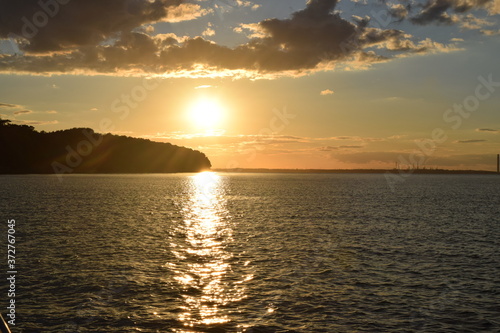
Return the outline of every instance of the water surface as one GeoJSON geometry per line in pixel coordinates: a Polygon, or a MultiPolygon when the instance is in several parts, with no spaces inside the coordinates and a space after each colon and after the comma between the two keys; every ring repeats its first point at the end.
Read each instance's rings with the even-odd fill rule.
{"type": "MultiPolygon", "coordinates": [[[[429,331],[452,332],[500,331],[500,177],[484,175],[413,175],[394,192],[390,192],[383,175],[315,174],[203,174],[169,175],[69,175],[61,184],[55,176],[0,176],[0,209],[2,220],[16,218],[18,264],[17,323],[14,332],[409,332],[429,331]]],[[[6,234],[4,222],[0,231],[6,234]]],[[[7,293],[3,283],[1,293],[7,293]]]]}

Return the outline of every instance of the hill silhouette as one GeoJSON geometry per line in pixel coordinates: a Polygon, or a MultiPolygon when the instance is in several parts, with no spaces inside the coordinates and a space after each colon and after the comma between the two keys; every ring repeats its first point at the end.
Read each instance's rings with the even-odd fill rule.
{"type": "Polygon", "coordinates": [[[0,120],[0,174],[53,173],[59,174],[72,173],[156,173],[195,172],[207,170],[212,166],[209,159],[201,152],[195,150],[166,143],[154,142],[149,140],[109,134],[99,134],[88,128],[76,128],[51,132],[38,132],[32,126],[11,124],[9,120],[0,120]]]}

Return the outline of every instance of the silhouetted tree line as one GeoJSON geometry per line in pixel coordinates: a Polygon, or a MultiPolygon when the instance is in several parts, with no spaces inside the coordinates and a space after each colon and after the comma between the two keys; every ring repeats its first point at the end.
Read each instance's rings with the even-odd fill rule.
{"type": "Polygon", "coordinates": [[[87,128],[76,128],[51,132],[38,132],[32,126],[11,124],[9,120],[0,119],[0,173],[7,174],[34,173],[157,173],[184,172],[196,172],[209,169],[211,164],[208,158],[201,152],[187,148],[165,143],[154,142],[149,140],[109,134],[100,135],[87,128]]]}

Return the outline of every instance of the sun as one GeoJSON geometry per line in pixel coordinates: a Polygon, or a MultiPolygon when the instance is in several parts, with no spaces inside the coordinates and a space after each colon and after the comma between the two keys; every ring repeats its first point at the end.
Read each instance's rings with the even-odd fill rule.
{"type": "Polygon", "coordinates": [[[222,106],[215,99],[203,98],[196,101],[191,105],[188,116],[189,120],[196,128],[201,129],[215,129],[220,126],[223,119],[223,114],[224,114],[222,106]]]}

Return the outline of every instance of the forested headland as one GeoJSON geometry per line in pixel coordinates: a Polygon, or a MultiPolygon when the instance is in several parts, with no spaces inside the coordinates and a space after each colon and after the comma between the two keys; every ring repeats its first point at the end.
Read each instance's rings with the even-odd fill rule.
{"type": "Polygon", "coordinates": [[[110,134],[103,134],[95,133],[91,128],[75,128],[50,132],[37,132],[33,126],[11,124],[10,120],[0,119],[0,174],[54,173],[58,174],[73,173],[155,173],[196,172],[210,169],[211,164],[206,155],[199,151],[166,143],[155,142],[150,140],[110,134]]]}

